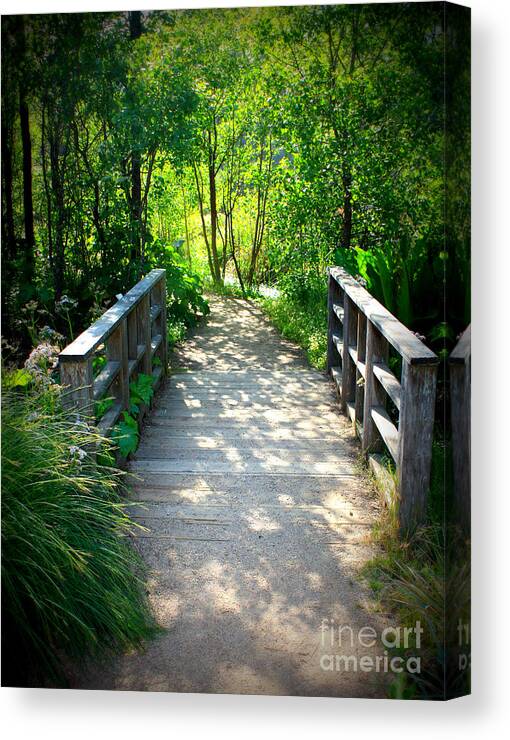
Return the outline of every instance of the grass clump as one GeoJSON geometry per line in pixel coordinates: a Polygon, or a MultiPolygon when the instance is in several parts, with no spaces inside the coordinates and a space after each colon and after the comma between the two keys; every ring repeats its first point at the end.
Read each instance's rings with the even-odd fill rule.
{"type": "Polygon", "coordinates": [[[393,682],[389,694],[394,698],[443,699],[462,695],[469,691],[470,669],[458,660],[463,647],[459,643],[459,625],[468,623],[470,611],[470,565],[469,542],[448,514],[449,499],[451,495],[450,452],[442,439],[434,441],[429,501],[428,524],[404,536],[399,532],[397,504],[386,507],[371,533],[383,552],[364,566],[363,574],[381,606],[397,613],[400,624],[411,627],[419,621],[424,630],[419,651],[412,645],[410,652],[421,655],[422,667],[420,673],[403,673],[393,682]]]}
{"type": "Polygon", "coordinates": [[[121,473],[113,467],[108,452],[91,455],[101,440],[85,423],[62,410],[56,387],[20,391],[7,388],[5,381],[2,405],[2,594],[3,605],[2,624],[4,683],[25,686],[66,684],[64,665],[86,656],[101,657],[110,652],[136,647],[159,630],[148,607],[140,560],[126,537],[133,527],[120,498],[121,473]]]}

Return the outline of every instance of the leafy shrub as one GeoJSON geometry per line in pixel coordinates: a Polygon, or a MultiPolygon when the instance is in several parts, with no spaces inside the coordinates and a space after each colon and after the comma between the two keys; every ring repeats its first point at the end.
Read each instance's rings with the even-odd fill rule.
{"type": "Polygon", "coordinates": [[[108,454],[94,457],[90,453],[102,440],[84,424],[62,410],[56,386],[22,392],[5,387],[2,402],[2,480],[3,500],[2,523],[2,573],[4,674],[9,682],[20,685],[65,684],[63,664],[71,659],[134,647],[155,633],[157,628],[149,610],[141,574],[141,562],[126,539],[133,526],[120,500],[121,473],[112,467],[108,454]]]}
{"type": "Polygon", "coordinates": [[[209,313],[208,303],[202,294],[203,287],[201,278],[190,268],[188,264],[173,247],[155,241],[151,248],[151,267],[166,269],[167,307],[167,319],[170,324],[184,323],[188,329],[195,325],[200,317],[209,313]]]}

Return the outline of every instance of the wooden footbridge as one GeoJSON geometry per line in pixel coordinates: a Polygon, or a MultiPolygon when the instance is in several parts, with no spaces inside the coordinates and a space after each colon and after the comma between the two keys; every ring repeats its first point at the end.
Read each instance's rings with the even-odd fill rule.
{"type": "MultiPolygon", "coordinates": [[[[155,269],[60,354],[62,383],[68,387],[67,402],[92,416],[94,401],[109,394],[116,401],[97,425],[107,435],[129,403],[129,382],[139,372],[152,373],[155,384],[162,384],[143,426],[139,448],[127,464],[133,485],[129,508],[134,519],[146,527],[135,541],[149,569],[148,588],[156,616],[167,631],[143,651],[90,667],[76,680],[77,687],[343,696],[384,696],[386,679],[381,673],[325,669],[324,656],[335,652],[324,638],[325,624],[348,625],[353,632],[369,624],[377,631],[388,625],[389,615],[370,611],[370,591],[359,581],[359,568],[376,553],[368,532],[380,513],[380,502],[358,466],[361,451],[377,474],[385,475],[385,457],[393,461],[396,473],[389,495],[397,497],[402,528],[424,520],[430,468],[437,357],[342,270],[334,267],[329,272],[329,376],[308,367],[300,349],[281,338],[254,304],[244,300],[212,298],[211,313],[194,335],[173,354],[169,378],[166,351],[165,272],[155,269]],[[98,377],[93,378],[93,354],[105,347],[107,362],[98,377]]],[[[377,643],[369,649],[351,644],[348,653],[369,655],[375,660],[384,647],[377,643]]]]}

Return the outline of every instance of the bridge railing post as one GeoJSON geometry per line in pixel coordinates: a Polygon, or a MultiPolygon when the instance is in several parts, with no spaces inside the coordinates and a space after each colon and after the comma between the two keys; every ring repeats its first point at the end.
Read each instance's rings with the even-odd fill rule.
{"type": "Polygon", "coordinates": [[[436,388],[437,365],[412,365],[404,360],[401,381],[402,389],[399,422],[397,461],[399,504],[399,521],[402,529],[411,530],[426,520],[428,492],[431,466],[436,388]]]}
{"type": "Polygon", "coordinates": [[[330,275],[328,275],[328,335],[327,358],[327,370],[329,374],[335,367],[341,373],[341,355],[335,342],[335,336],[338,336],[338,340],[341,340],[342,327],[337,316],[334,312],[334,306],[343,306],[343,295],[340,287],[337,281],[330,275]]]}
{"type": "Polygon", "coordinates": [[[60,364],[60,380],[64,390],[62,397],[64,408],[68,409],[75,409],[77,413],[89,419],[93,417],[94,408],[92,357],[84,359],[66,362],[60,364]]]}
{"type": "Polygon", "coordinates": [[[110,362],[118,364],[118,372],[110,387],[110,395],[115,396],[123,411],[129,408],[129,367],[128,344],[128,325],[127,318],[123,317],[116,329],[111,334],[106,341],[106,352],[107,358],[110,362]]]}
{"type": "Polygon", "coordinates": [[[470,469],[471,455],[471,439],[470,435],[471,417],[471,326],[469,325],[460,338],[449,358],[450,395],[451,399],[451,423],[453,470],[453,482],[455,509],[455,520],[463,528],[465,532],[469,534],[471,523],[470,498],[471,494],[471,473],[470,469]]]}

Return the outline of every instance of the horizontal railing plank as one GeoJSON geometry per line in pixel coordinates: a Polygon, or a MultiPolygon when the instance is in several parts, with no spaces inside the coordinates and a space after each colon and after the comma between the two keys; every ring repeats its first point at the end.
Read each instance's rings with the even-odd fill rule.
{"type": "Polygon", "coordinates": [[[341,336],[337,334],[333,334],[332,336],[332,340],[340,356],[342,356],[343,350],[343,341],[341,336]]]}
{"type": "Polygon", "coordinates": [[[151,342],[151,357],[155,353],[160,345],[162,340],[162,336],[160,334],[156,334],[158,335],[153,336],[151,342]]]}
{"type": "Polygon", "coordinates": [[[145,353],[145,344],[141,344],[137,346],[137,357],[132,359],[128,361],[129,373],[129,377],[133,374],[137,368],[141,360],[145,353]]]}
{"type": "Polygon", "coordinates": [[[151,323],[155,321],[157,319],[161,312],[161,305],[159,304],[155,304],[151,306],[150,311],[150,319],[151,323]]]}
{"type": "Polygon", "coordinates": [[[438,364],[440,359],[407,328],[350,275],[340,267],[329,267],[328,272],[337,282],[346,294],[376,327],[387,340],[409,364],[438,364]]]}
{"type": "Polygon", "coordinates": [[[106,340],[119,325],[122,320],[138,305],[143,298],[165,275],[165,270],[157,269],[152,271],[109,309],[99,319],[80,335],[60,353],[59,358],[60,362],[84,360],[91,356],[100,344],[106,340]]]}
{"type": "Polygon", "coordinates": [[[352,359],[361,375],[365,379],[366,377],[366,363],[358,359],[358,353],[356,348],[350,345],[349,349],[349,353],[352,359]]]}
{"type": "Polygon", "coordinates": [[[385,363],[373,363],[373,373],[397,408],[399,411],[401,404],[401,384],[385,363]]]}
{"type": "Polygon", "coordinates": [[[117,422],[122,412],[122,403],[119,401],[112,406],[102,417],[97,424],[97,428],[100,435],[104,437],[109,436],[113,428],[117,422]]]}
{"type": "Polygon", "coordinates": [[[371,409],[372,418],[382,438],[395,462],[397,462],[398,444],[398,431],[385,409],[381,406],[376,406],[371,409]]]}
{"type": "Polygon", "coordinates": [[[93,395],[95,401],[102,398],[118,375],[121,367],[120,362],[116,361],[108,361],[104,368],[96,377],[93,384],[93,395]]]}
{"type": "Polygon", "coordinates": [[[337,366],[331,368],[331,375],[336,385],[338,391],[341,395],[342,383],[342,372],[341,367],[337,366]]]}
{"type": "Polygon", "coordinates": [[[344,319],[344,311],[343,307],[338,304],[333,304],[332,309],[333,307],[333,311],[339,320],[339,321],[343,323],[344,319]]]}

